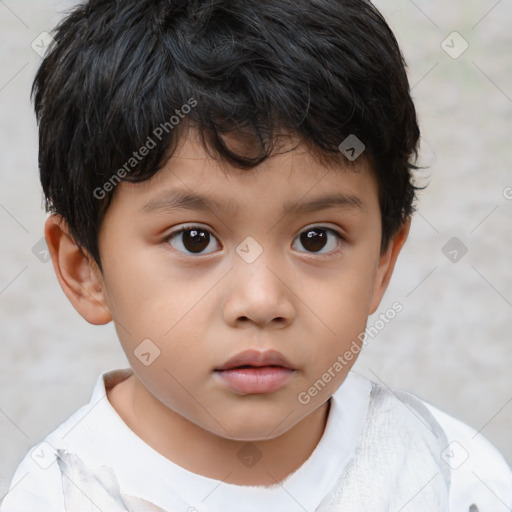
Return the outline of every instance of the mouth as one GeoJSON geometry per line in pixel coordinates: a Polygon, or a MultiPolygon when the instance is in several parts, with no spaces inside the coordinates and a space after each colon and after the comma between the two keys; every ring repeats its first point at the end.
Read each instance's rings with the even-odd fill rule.
{"type": "Polygon", "coordinates": [[[214,369],[217,371],[221,371],[244,367],[261,367],[276,366],[290,369],[294,369],[293,365],[280,352],[273,350],[260,351],[254,350],[246,350],[236,355],[220,366],[214,369]]]}
{"type": "Polygon", "coordinates": [[[280,353],[272,350],[261,352],[250,350],[241,353],[232,358],[220,367],[214,369],[214,373],[226,387],[238,394],[257,394],[272,393],[283,387],[289,380],[296,370],[290,362],[280,353]]]}

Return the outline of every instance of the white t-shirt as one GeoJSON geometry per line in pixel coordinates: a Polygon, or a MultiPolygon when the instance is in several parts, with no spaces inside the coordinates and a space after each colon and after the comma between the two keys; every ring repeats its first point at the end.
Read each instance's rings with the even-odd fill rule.
{"type": "MultiPolygon", "coordinates": [[[[90,401],[27,453],[16,471],[9,490],[0,507],[0,512],[115,512],[119,511],[212,512],[287,512],[382,511],[503,512],[512,510],[512,472],[502,457],[484,437],[468,426],[407,393],[391,392],[352,372],[333,396],[324,434],[308,460],[292,474],[275,486],[245,486],[229,484],[188,471],[159,454],[135,434],[123,421],[109,402],[105,391],[130,376],[131,370],[115,370],[99,376],[90,401]]],[[[246,464],[251,464],[251,450],[248,442],[246,464]]]]}

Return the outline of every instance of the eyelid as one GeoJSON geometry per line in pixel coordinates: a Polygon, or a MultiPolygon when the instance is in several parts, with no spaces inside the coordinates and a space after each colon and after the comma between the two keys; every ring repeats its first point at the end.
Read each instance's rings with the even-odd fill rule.
{"type": "MultiPolygon", "coordinates": [[[[326,253],[302,251],[296,251],[302,254],[318,257],[328,257],[338,253],[340,249],[339,244],[347,241],[343,231],[339,232],[339,227],[335,228],[326,224],[319,223],[321,224],[310,224],[299,230],[293,240],[291,245],[303,233],[309,230],[318,229],[331,232],[337,239],[338,243],[338,247],[335,249],[326,253]]],[[[213,236],[218,245],[222,247],[219,239],[211,228],[202,226],[197,223],[192,223],[188,224],[184,224],[180,227],[168,233],[164,238],[164,242],[170,245],[170,240],[183,232],[196,228],[207,232],[213,236]]],[[[184,253],[173,248],[177,252],[180,254],[193,257],[208,256],[217,251],[205,253],[199,253],[195,254],[191,253],[184,253]]]]}
{"type": "Polygon", "coordinates": [[[313,256],[317,258],[327,258],[337,254],[340,252],[342,243],[347,242],[346,236],[341,232],[337,229],[329,226],[325,224],[319,223],[321,224],[312,224],[305,227],[300,230],[294,240],[295,241],[298,237],[301,234],[308,231],[308,230],[317,229],[331,232],[337,239],[337,246],[335,249],[325,253],[316,252],[300,251],[295,251],[301,254],[309,256],[313,256]]]}
{"type": "Polygon", "coordinates": [[[180,227],[170,232],[165,235],[163,241],[170,246],[172,250],[183,256],[196,258],[203,256],[208,256],[212,254],[217,251],[205,253],[186,253],[178,250],[171,246],[170,242],[174,238],[183,232],[195,229],[201,230],[209,233],[215,240],[217,244],[221,247],[222,246],[217,236],[211,228],[202,226],[197,223],[192,223],[188,224],[184,224],[180,227]]]}
{"type": "Polygon", "coordinates": [[[168,238],[173,235],[180,233],[187,230],[192,230],[195,228],[203,230],[208,232],[218,238],[214,231],[209,226],[203,225],[200,223],[186,223],[178,225],[181,226],[170,231],[167,233],[166,238],[168,238]]]}
{"type": "Polygon", "coordinates": [[[329,230],[336,233],[337,234],[341,237],[345,238],[344,230],[339,226],[335,225],[330,225],[330,223],[314,223],[307,225],[299,231],[299,234],[309,229],[313,229],[316,228],[320,229],[329,230]]]}
{"type": "MultiPolygon", "coordinates": [[[[342,241],[347,242],[347,234],[343,229],[338,226],[334,227],[324,223],[314,224],[308,225],[300,230],[297,236],[306,231],[313,229],[319,229],[332,232],[336,236],[342,241]]],[[[315,253],[310,253],[313,254],[315,253]]]]}

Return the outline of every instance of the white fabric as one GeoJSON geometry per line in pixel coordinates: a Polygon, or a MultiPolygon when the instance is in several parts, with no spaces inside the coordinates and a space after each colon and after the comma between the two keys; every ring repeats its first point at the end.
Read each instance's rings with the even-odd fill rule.
{"type": "Polygon", "coordinates": [[[469,427],[407,393],[394,393],[352,372],[333,396],[325,432],[309,459],[296,471],[278,485],[270,487],[231,485],[190,472],[163,457],[146,444],[127,427],[108,401],[105,386],[110,387],[129,376],[129,369],[105,373],[99,377],[90,402],[75,413],[28,453],[18,467],[9,491],[0,507],[0,512],[73,512],[92,511],[239,512],[269,511],[274,512],[389,511],[498,512],[512,509],[512,473],[499,453],[479,434],[469,427]]]}
{"type": "Polygon", "coordinates": [[[379,511],[423,512],[449,512],[450,469],[443,461],[441,452],[448,443],[445,433],[420,401],[409,395],[394,393],[381,386],[374,385],[371,394],[370,404],[364,427],[356,447],[355,455],[340,476],[334,491],[323,501],[320,511],[345,511],[356,512],[379,511]]]}

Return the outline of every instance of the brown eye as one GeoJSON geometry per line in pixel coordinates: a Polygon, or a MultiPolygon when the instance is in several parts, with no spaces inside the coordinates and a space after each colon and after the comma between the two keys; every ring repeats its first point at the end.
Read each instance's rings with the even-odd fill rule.
{"type": "Polygon", "coordinates": [[[341,235],[332,229],[319,227],[315,227],[311,228],[308,228],[299,235],[298,239],[300,243],[306,250],[301,252],[305,252],[318,253],[322,254],[334,251],[338,246],[342,239],[341,235]],[[326,246],[327,250],[322,251],[326,246]]]}
{"type": "Polygon", "coordinates": [[[213,243],[215,246],[216,241],[215,237],[207,230],[199,227],[191,227],[189,228],[184,228],[171,234],[168,238],[170,245],[177,250],[186,254],[194,254],[198,255],[203,254],[207,254],[213,251],[203,252],[213,243]]]}

